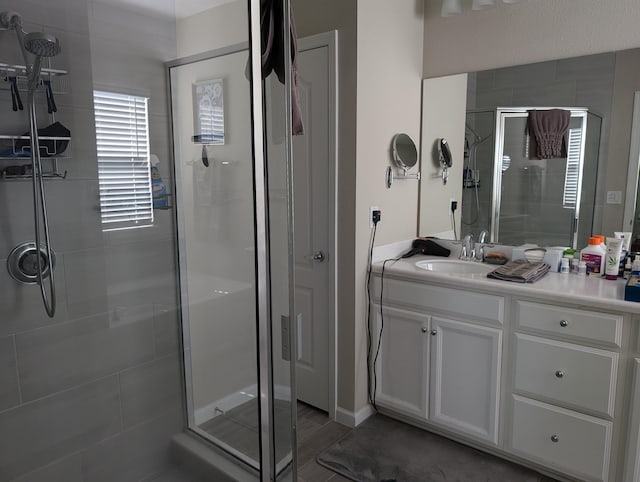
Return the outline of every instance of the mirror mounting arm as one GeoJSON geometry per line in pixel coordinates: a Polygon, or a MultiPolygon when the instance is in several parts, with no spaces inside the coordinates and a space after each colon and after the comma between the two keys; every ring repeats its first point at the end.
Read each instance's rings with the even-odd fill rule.
{"type": "Polygon", "coordinates": [[[403,174],[394,174],[393,168],[389,165],[386,170],[386,185],[388,189],[392,186],[394,180],[399,179],[413,179],[419,181],[421,177],[419,172],[413,174],[409,174],[407,169],[403,169],[403,174]]]}

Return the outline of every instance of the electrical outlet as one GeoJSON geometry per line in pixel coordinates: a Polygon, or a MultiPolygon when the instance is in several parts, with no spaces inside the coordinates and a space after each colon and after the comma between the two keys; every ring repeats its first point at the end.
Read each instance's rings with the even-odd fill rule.
{"type": "Polygon", "coordinates": [[[376,206],[372,206],[370,207],[369,220],[369,226],[371,230],[375,227],[374,218],[374,213],[377,213],[378,218],[378,222],[380,220],[381,212],[381,210],[376,206]]]}
{"type": "Polygon", "coordinates": [[[449,213],[454,212],[456,211],[458,207],[458,203],[456,199],[454,198],[450,198],[449,209],[449,213]]]}

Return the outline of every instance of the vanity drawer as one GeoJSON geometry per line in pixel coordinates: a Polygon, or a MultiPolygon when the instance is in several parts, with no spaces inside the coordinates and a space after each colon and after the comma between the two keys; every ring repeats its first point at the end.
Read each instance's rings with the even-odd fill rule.
{"type": "Polygon", "coordinates": [[[516,301],[516,316],[517,322],[520,327],[551,335],[555,334],[573,338],[577,338],[606,344],[619,347],[621,343],[622,331],[622,316],[584,310],[580,310],[524,301],[516,301]]]}
{"type": "Polygon", "coordinates": [[[555,402],[565,403],[573,407],[597,412],[606,416],[613,416],[618,358],[618,354],[603,350],[520,334],[515,334],[515,353],[514,390],[534,396],[540,396],[555,402]]]}
{"type": "Polygon", "coordinates": [[[605,421],[592,417],[514,395],[513,400],[513,418],[511,428],[510,448],[515,454],[585,480],[606,481],[608,477],[612,431],[612,422],[605,421]]]}
{"type": "MultiPolygon", "coordinates": [[[[477,319],[494,324],[502,324],[504,319],[504,297],[490,295],[432,285],[393,279],[384,279],[383,292],[383,304],[393,304],[420,310],[425,309],[431,311],[436,311],[449,316],[477,319]]],[[[374,280],[373,298],[375,303],[380,303],[381,278],[377,276],[374,280]]]]}

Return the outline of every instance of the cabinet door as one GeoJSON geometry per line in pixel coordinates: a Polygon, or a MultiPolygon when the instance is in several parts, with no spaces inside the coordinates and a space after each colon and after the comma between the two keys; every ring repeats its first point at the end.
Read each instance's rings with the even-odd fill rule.
{"type": "Polygon", "coordinates": [[[432,316],[431,337],[431,352],[430,421],[451,430],[477,438],[498,445],[498,421],[502,335],[501,330],[432,316]]]}
{"type": "Polygon", "coordinates": [[[640,358],[635,358],[633,364],[635,373],[633,387],[633,393],[631,403],[631,407],[629,435],[627,450],[625,481],[634,482],[640,482],[640,358]]]}
{"type": "Polygon", "coordinates": [[[378,334],[382,332],[379,353],[376,365],[376,404],[425,420],[428,413],[428,384],[429,316],[412,312],[384,307],[381,312],[380,307],[373,305],[376,329],[372,351],[374,357],[377,347],[378,334]]]}

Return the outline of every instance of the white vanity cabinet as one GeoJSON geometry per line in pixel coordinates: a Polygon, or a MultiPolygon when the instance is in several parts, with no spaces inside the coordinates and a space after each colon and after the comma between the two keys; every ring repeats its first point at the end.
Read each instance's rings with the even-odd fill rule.
{"type": "Polygon", "coordinates": [[[619,353],[611,349],[619,345],[623,320],[622,316],[527,301],[514,300],[514,331],[511,340],[512,353],[511,368],[511,418],[508,424],[507,450],[517,455],[585,481],[608,481],[611,452],[619,353]]]}
{"type": "MultiPolygon", "coordinates": [[[[376,366],[376,404],[425,421],[428,413],[429,335],[429,315],[386,307],[382,308],[378,305],[373,305],[376,334],[382,330],[380,349],[376,366]]],[[[375,354],[377,346],[377,337],[373,337],[375,354]]]]}
{"type": "Polygon", "coordinates": [[[640,358],[634,358],[632,362],[633,368],[632,372],[633,376],[632,392],[630,407],[631,407],[630,414],[629,433],[627,443],[626,455],[625,482],[640,482],[640,358]]]}
{"type": "Polygon", "coordinates": [[[484,326],[433,316],[431,323],[431,341],[430,398],[429,419],[431,423],[440,425],[447,429],[462,433],[495,445],[498,443],[499,399],[500,375],[502,347],[502,330],[484,326]]]}
{"type": "MultiPolygon", "coordinates": [[[[376,403],[381,406],[452,432],[471,437],[489,445],[498,445],[498,434],[502,348],[502,326],[504,311],[504,297],[487,295],[423,284],[409,283],[402,280],[384,279],[382,312],[379,305],[374,305],[372,314],[375,320],[374,353],[376,349],[377,334],[382,332],[380,347],[376,368],[376,403]]],[[[380,278],[374,281],[375,293],[380,293],[380,278]]]]}

